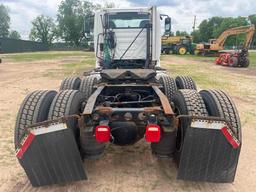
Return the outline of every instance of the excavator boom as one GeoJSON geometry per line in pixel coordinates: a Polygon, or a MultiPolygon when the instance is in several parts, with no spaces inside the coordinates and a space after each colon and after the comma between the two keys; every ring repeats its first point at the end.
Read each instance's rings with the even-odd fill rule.
{"type": "Polygon", "coordinates": [[[246,39],[245,39],[243,48],[248,49],[252,41],[255,31],[255,25],[251,25],[247,26],[244,26],[232,28],[228,29],[221,34],[217,39],[212,42],[208,43],[201,43],[196,45],[196,50],[198,53],[202,53],[217,52],[224,49],[224,44],[227,38],[232,35],[246,34],[246,39]]]}
{"type": "Polygon", "coordinates": [[[246,47],[248,47],[250,44],[252,40],[254,32],[255,32],[255,26],[253,25],[249,25],[251,26],[245,26],[233,28],[229,29],[225,31],[217,38],[216,43],[219,47],[223,47],[224,44],[227,38],[232,35],[236,35],[246,33],[246,39],[244,45],[246,47]]]}

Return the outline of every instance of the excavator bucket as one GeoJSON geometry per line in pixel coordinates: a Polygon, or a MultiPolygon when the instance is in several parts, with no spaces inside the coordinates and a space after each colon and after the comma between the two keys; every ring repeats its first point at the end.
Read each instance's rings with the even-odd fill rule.
{"type": "Polygon", "coordinates": [[[191,119],[191,125],[186,131],[183,144],[183,148],[181,154],[179,164],[178,175],[178,179],[196,181],[201,181],[221,183],[226,183],[233,182],[235,175],[239,157],[241,146],[240,142],[233,133],[232,129],[228,126],[226,122],[221,120],[209,120],[191,119]]]}
{"type": "Polygon", "coordinates": [[[16,155],[21,165],[24,169],[32,185],[37,187],[40,186],[64,183],[87,179],[87,177],[84,170],[83,165],[77,145],[72,130],[68,128],[65,123],[52,123],[45,126],[40,126],[29,129],[28,134],[25,135],[21,141],[20,146],[16,151],[16,155]]]}

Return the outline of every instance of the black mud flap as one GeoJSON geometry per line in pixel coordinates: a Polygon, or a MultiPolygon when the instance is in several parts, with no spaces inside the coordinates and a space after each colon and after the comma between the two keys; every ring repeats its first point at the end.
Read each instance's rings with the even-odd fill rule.
{"type": "Polygon", "coordinates": [[[224,121],[212,121],[206,120],[192,119],[191,126],[187,129],[184,140],[183,147],[180,158],[178,172],[178,179],[194,181],[201,181],[221,183],[229,183],[234,181],[237,166],[241,147],[241,144],[235,136],[232,131],[224,121]]]}
{"type": "Polygon", "coordinates": [[[46,126],[36,127],[31,129],[27,135],[25,135],[21,142],[19,147],[16,152],[16,155],[21,165],[24,169],[32,185],[36,187],[41,186],[56,184],[60,184],[67,183],[80,180],[87,179],[87,177],[84,170],[83,165],[77,145],[71,129],[67,128],[66,124],[62,123],[56,123],[46,126]]]}

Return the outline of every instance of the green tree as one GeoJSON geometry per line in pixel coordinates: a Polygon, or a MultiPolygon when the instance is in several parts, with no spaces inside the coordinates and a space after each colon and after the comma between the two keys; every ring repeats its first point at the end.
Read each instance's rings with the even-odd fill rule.
{"type": "Polygon", "coordinates": [[[214,34],[214,30],[220,25],[223,20],[223,18],[219,17],[213,17],[207,20],[204,20],[200,23],[199,28],[199,33],[201,37],[200,41],[202,41],[206,42],[210,39],[215,38],[214,34]]]}
{"type": "Polygon", "coordinates": [[[189,34],[185,31],[181,31],[177,30],[176,32],[176,36],[188,36],[189,34]]]}
{"type": "Polygon", "coordinates": [[[63,0],[60,5],[58,9],[58,13],[57,17],[59,32],[60,37],[66,41],[66,42],[71,43],[77,46],[79,46],[81,41],[83,38],[83,34],[84,18],[87,16],[92,15],[94,10],[99,8],[100,6],[88,1],[74,0],[63,0]]]}
{"type": "Polygon", "coordinates": [[[193,41],[194,43],[198,43],[202,42],[202,37],[201,39],[200,31],[198,30],[196,30],[192,32],[191,35],[193,37],[193,41]]]}
{"type": "MultiPolygon", "coordinates": [[[[237,18],[229,17],[224,18],[222,17],[213,17],[207,20],[203,20],[196,31],[192,32],[192,35],[195,43],[202,42],[208,42],[209,39],[216,39],[221,33],[230,28],[249,25],[247,18],[243,17],[235,17],[237,18]]],[[[233,36],[228,37],[228,38],[225,43],[225,45],[233,46],[234,45],[241,45],[244,41],[245,36],[246,35],[242,34],[241,35],[233,36]]]]}
{"type": "Polygon", "coordinates": [[[14,30],[10,32],[9,37],[9,38],[16,39],[21,39],[21,37],[18,31],[14,30]]]}
{"type": "Polygon", "coordinates": [[[2,3],[0,6],[0,37],[7,37],[9,33],[10,24],[10,20],[9,13],[7,7],[5,7],[2,3]]]}
{"type": "Polygon", "coordinates": [[[249,18],[250,22],[255,25],[256,25],[256,14],[252,14],[254,15],[250,15],[249,18]]]}
{"type": "MultiPolygon", "coordinates": [[[[228,18],[224,18],[220,25],[215,29],[213,34],[214,36],[214,38],[216,38],[223,32],[228,29],[241,26],[245,26],[249,25],[249,23],[246,17],[236,17],[238,18],[226,17],[228,18]]],[[[229,46],[234,46],[243,45],[245,38],[245,34],[240,34],[238,35],[233,35],[228,37],[224,45],[229,46]]]]}
{"type": "Polygon", "coordinates": [[[222,22],[213,30],[213,37],[216,38],[223,32],[228,29],[236,27],[249,25],[249,23],[247,19],[248,18],[242,17],[233,18],[231,17],[226,17],[228,18],[224,18],[222,22]]]}
{"type": "Polygon", "coordinates": [[[52,42],[56,36],[56,28],[55,23],[54,23],[52,18],[45,16],[41,15],[32,21],[32,28],[29,36],[31,40],[38,41],[44,43],[48,45],[51,45],[52,42]]]}

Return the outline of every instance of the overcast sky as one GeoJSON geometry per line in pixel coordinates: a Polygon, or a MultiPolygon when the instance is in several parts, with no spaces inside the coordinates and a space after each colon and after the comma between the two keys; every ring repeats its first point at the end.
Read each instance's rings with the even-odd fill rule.
{"type": "MultiPolygon", "coordinates": [[[[213,16],[246,16],[256,13],[256,5],[255,0],[122,0],[115,4],[120,8],[132,7],[139,6],[137,7],[156,5],[158,6],[161,12],[167,14],[172,17],[173,21],[173,31],[182,30],[191,31],[192,29],[194,15],[198,16],[197,17],[197,25],[203,20],[213,16]]],[[[41,14],[49,16],[56,18],[56,14],[58,9],[58,6],[61,0],[0,0],[0,4],[8,6],[10,12],[11,20],[11,29],[15,29],[21,34],[24,39],[27,39],[31,28],[31,21],[39,15],[41,14]]],[[[103,3],[107,1],[101,0],[93,0],[93,2],[103,3]]],[[[118,2],[112,0],[108,2],[118,2]]]]}

